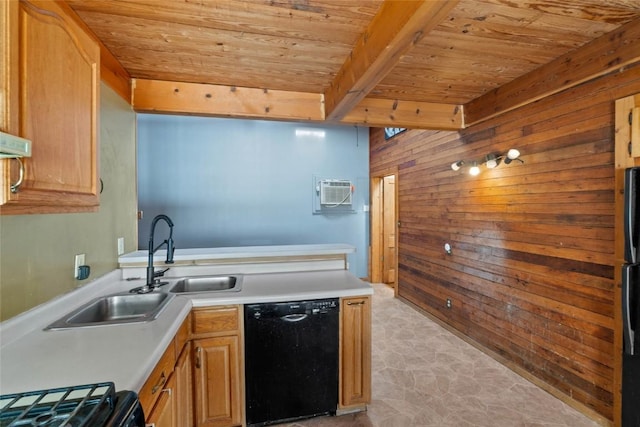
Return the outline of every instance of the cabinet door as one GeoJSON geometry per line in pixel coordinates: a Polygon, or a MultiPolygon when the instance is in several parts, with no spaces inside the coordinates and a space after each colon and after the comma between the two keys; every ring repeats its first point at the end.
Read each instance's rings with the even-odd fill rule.
{"type": "Polygon", "coordinates": [[[145,418],[147,427],[180,427],[184,425],[179,424],[176,418],[176,398],[175,394],[176,382],[175,375],[172,375],[167,382],[165,386],[161,391],[161,394],[153,408],[145,418]]]}
{"type": "Polygon", "coordinates": [[[243,415],[241,403],[241,376],[239,354],[239,336],[214,337],[194,341],[194,362],[196,426],[221,427],[238,426],[242,424],[243,415]]]}
{"type": "Polygon", "coordinates": [[[17,124],[10,122],[5,124],[9,131],[32,141],[32,157],[24,159],[24,181],[15,194],[7,189],[17,178],[18,162],[14,160],[3,160],[2,187],[0,202],[4,203],[2,213],[70,212],[98,210],[98,132],[99,60],[100,52],[98,44],[73,20],[73,12],[63,3],[39,0],[21,0],[17,8],[17,23],[12,21],[13,8],[9,8],[8,25],[18,30],[11,32],[18,41],[9,40],[9,52],[17,48],[17,63],[5,64],[4,71],[14,76],[18,67],[19,89],[16,105],[8,105],[8,111],[17,111],[17,115],[9,115],[7,120],[18,120],[17,124]]]}
{"type": "Polygon", "coordinates": [[[0,95],[0,131],[16,135],[19,133],[17,109],[19,88],[18,55],[18,27],[19,5],[17,0],[0,1],[0,28],[2,32],[2,37],[0,37],[0,95]]]}
{"type": "Polygon", "coordinates": [[[191,345],[186,344],[177,360],[174,374],[176,377],[176,391],[175,395],[176,399],[176,425],[179,427],[189,427],[193,426],[192,388],[191,345]]]}
{"type": "Polygon", "coordinates": [[[369,297],[360,297],[356,298],[346,298],[341,300],[341,330],[340,385],[340,406],[344,407],[365,405],[370,402],[371,396],[371,301],[369,297]]]}

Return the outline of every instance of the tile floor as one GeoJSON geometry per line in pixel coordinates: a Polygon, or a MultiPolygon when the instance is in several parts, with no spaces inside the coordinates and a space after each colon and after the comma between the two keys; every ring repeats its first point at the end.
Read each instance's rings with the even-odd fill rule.
{"type": "Polygon", "coordinates": [[[385,285],[376,283],[372,306],[372,401],[367,412],[336,417],[323,417],[281,425],[285,427],[510,427],[590,427],[598,424],[513,372],[405,304],[393,298],[393,291],[385,285]]]}

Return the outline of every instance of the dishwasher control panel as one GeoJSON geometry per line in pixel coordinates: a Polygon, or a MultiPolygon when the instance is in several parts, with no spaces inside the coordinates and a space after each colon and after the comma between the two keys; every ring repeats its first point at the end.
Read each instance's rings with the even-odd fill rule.
{"type": "Polygon", "coordinates": [[[270,318],[300,314],[312,315],[321,314],[325,314],[339,310],[339,298],[332,299],[296,301],[274,303],[269,303],[251,304],[245,305],[245,314],[256,319],[265,318],[270,318]]]}
{"type": "Polygon", "coordinates": [[[325,300],[313,301],[311,305],[312,310],[324,310],[338,307],[338,301],[334,299],[330,300],[325,300]]]}

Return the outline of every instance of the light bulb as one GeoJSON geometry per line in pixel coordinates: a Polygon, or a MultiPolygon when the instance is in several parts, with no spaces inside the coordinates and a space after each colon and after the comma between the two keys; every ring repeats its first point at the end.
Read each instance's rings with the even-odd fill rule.
{"type": "Polygon", "coordinates": [[[455,171],[457,171],[462,167],[460,166],[464,165],[464,161],[460,160],[462,161],[458,161],[451,164],[451,169],[455,171]]]}
{"type": "Polygon", "coordinates": [[[513,160],[517,159],[520,155],[520,152],[516,149],[509,149],[507,153],[507,157],[504,159],[504,163],[506,164],[510,164],[512,161],[513,160]]]}
{"type": "Polygon", "coordinates": [[[486,156],[486,161],[485,163],[487,168],[492,169],[498,166],[498,161],[495,155],[494,154],[490,154],[486,156]]]}
{"type": "Polygon", "coordinates": [[[475,161],[473,163],[470,169],[469,170],[469,174],[473,176],[477,176],[480,172],[480,169],[475,161]]]}

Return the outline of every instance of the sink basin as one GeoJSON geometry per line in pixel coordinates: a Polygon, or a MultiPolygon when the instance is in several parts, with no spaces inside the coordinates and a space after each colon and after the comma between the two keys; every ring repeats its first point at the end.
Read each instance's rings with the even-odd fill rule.
{"type": "Polygon", "coordinates": [[[186,277],[179,279],[170,290],[170,292],[177,293],[191,293],[214,292],[227,292],[229,291],[236,292],[241,290],[242,280],[242,276],[238,275],[231,275],[227,276],[200,276],[186,277]]]}
{"type": "Polygon", "coordinates": [[[48,326],[44,329],[65,329],[79,327],[117,324],[150,321],[155,319],[173,296],[167,293],[155,293],[143,294],[117,294],[101,297],[93,300],[48,326]]]}

